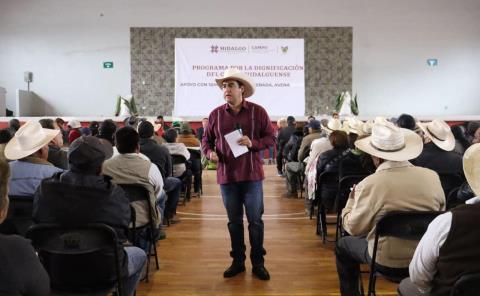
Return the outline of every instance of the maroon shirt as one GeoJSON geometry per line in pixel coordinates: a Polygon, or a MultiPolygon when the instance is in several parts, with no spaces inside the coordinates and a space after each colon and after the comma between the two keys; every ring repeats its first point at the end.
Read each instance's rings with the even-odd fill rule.
{"type": "Polygon", "coordinates": [[[267,113],[264,108],[256,104],[249,102],[244,99],[239,113],[235,114],[228,104],[223,105],[218,107],[211,112],[209,116],[209,122],[202,139],[202,152],[209,158],[211,152],[215,150],[219,159],[217,166],[217,180],[218,184],[225,184],[233,182],[264,180],[263,164],[259,155],[259,151],[275,145],[276,141],[274,134],[274,129],[267,113]],[[244,136],[248,136],[252,143],[252,146],[247,153],[235,158],[224,137],[227,134],[235,130],[240,125],[244,136]]]}

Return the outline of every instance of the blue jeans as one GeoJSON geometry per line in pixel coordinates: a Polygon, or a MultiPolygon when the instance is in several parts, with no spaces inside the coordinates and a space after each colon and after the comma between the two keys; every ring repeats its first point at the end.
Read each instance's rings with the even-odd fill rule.
{"type": "Polygon", "coordinates": [[[145,265],[147,258],[146,253],[141,249],[137,247],[125,247],[124,249],[127,255],[128,261],[128,277],[123,280],[123,288],[127,296],[133,296],[139,281],[143,266],[145,265]]]}
{"type": "Polygon", "coordinates": [[[231,250],[230,255],[233,259],[235,263],[242,263],[246,260],[245,251],[243,218],[244,208],[247,215],[249,235],[251,247],[250,258],[253,266],[259,266],[264,264],[263,256],[267,253],[263,247],[264,233],[264,225],[262,217],[264,211],[263,198],[263,192],[262,181],[247,181],[243,182],[237,182],[220,185],[223,202],[226,209],[229,221],[228,225],[231,241],[231,250]]]}
{"type": "Polygon", "coordinates": [[[164,189],[166,192],[168,197],[166,201],[165,210],[165,214],[164,218],[171,219],[176,213],[176,211],[180,195],[182,183],[180,179],[173,177],[168,177],[164,179],[164,189]]]}

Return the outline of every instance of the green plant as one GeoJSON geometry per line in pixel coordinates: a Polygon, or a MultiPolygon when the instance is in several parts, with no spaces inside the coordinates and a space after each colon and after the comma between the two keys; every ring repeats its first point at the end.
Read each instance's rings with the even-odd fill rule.
{"type": "Polygon", "coordinates": [[[122,103],[126,106],[128,111],[129,111],[130,115],[134,116],[138,116],[138,112],[135,101],[133,96],[128,100],[119,95],[117,98],[117,101],[115,111],[115,116],[117,116],[120,114],[121,106],[122,103]]]}

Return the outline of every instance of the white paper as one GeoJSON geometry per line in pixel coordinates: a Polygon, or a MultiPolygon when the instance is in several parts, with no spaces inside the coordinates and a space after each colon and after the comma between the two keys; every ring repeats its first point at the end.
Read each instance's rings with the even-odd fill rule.
{"type": "Polygon", "coordinates": [[[246,146],[240,145],[236,142],[242,137],[242,135],[238,129],[224,136],[235,158],[239,156],[248,152],[248,148],[246,146]]]}

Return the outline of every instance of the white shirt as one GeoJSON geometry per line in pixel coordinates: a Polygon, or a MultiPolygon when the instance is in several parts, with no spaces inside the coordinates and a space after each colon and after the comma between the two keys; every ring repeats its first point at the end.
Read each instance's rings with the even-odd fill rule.
{"type": "MultiPolygon", "coordinates": [[[[420,241],[416,249],[409,267],[410,280],[415,284],[422,293],[429,293],[431,289],[431,282],[437,271],[437,263],[439,256],[439,251],[445,242],[450,230],[452,221],[452,212],[448,212],[438,216],[430,223],[426,232],[420,241]]],[[[475,197],[466,201],[466,204],[471,204],[480,203],[480,197],[475,197]]]]}

